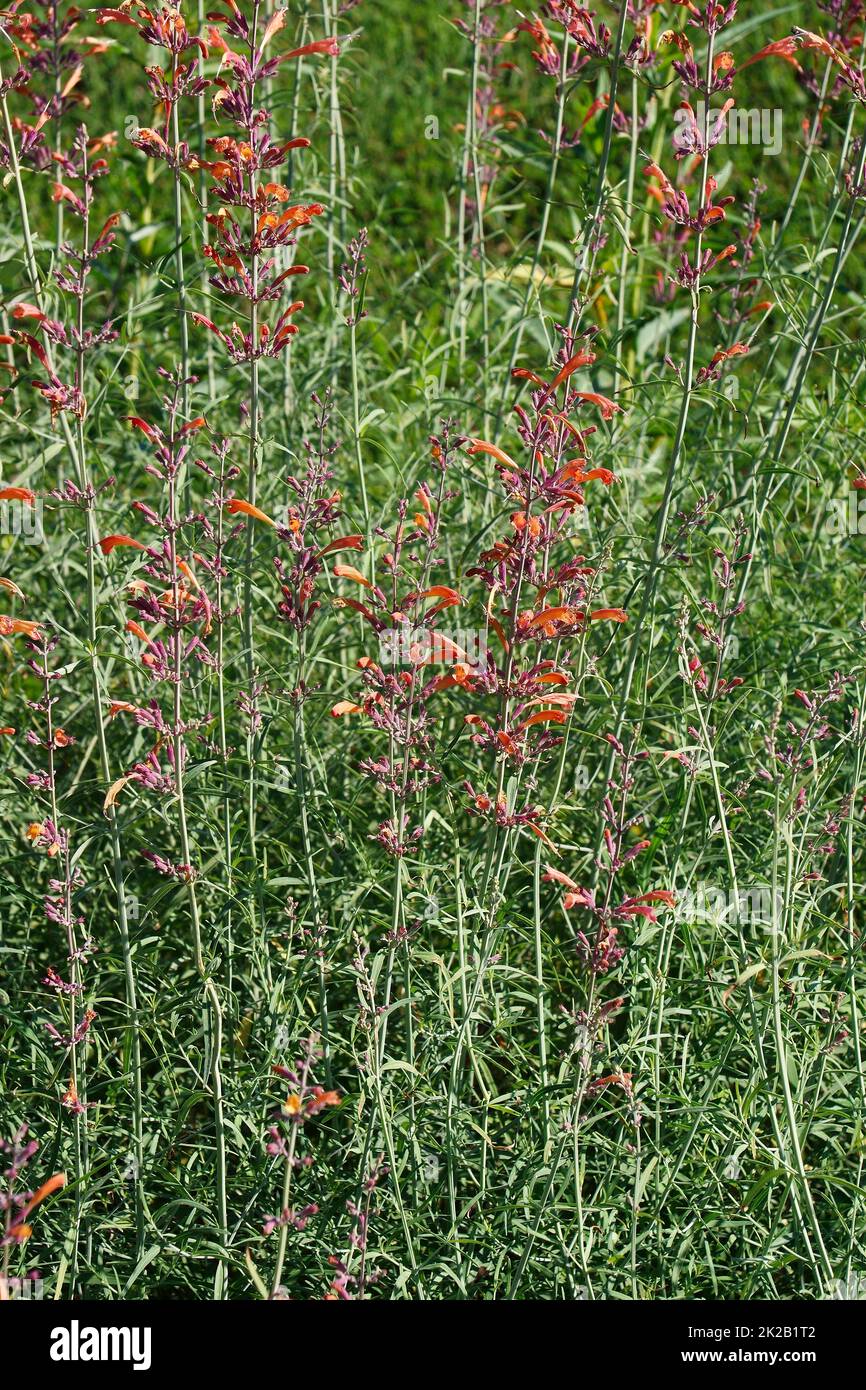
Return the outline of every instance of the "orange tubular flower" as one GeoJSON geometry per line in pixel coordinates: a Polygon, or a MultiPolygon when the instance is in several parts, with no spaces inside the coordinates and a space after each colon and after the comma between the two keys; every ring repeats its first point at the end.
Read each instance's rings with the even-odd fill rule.
{"type": "Polygon", "coordinates": [[[675,189],[661,168],[656,164],[652,162],[645,166],[643,172],[647,175],[656,179],[660,185],[662,194],[667,197],[672,197],[675,193],[675,189]]]}
{"type": "Polygon", "coordinates": [[[573,892],[579,892],[579,886],[575,881],[562,871],[548,867],[543,876],[546,881],[555,882],[566,887],[573,892]]]}
{"type": "Polygon", "coordinates": [[[711,360],[710,367],[715,367],[720,363],[729,359],[735,356],[747,354],[749,350],[747,344],[737,343],[727,349],[722,349],[716,352],[711,360]]]}
{"type": "Polygon", "coordinates": [[[511,515],[511,523],[517,531],[523,531],[526,527],[528,519],[530,534],[536,538],[541,535],[541,523],[538,517],[531,517],[527,518],[526,514],[522,512],[517,512],[511,515]]]}
{"type": "Polygon", "coordinates": [[[26,635],[31,638],[37,636],[41,625],[37,622],[11,618],[5,615],[0,615],[0,636],[26,635]]]}
{"type": "Polygon", "coordinates": [[[33,1194],[19,1213],[16,1224],[11,1227],[10,1234],[18,1241],[26,1239],[32,1233],[32,1229],[27,1223],[27,1218],[38,1205],[54,1192],[64,1187],[66,1183],[66,1174],[62,1172],[55,1174],[39,1187],[33,1194]]]}
{"type": "Polygon", "coordinates": [[[529,380],[541,387],[546,387],[547,384],[540,375],[528,369],[520,368],[516,368],[512,370],[512,376],[517,379],[525,380],[529,380]]]}
{"type": "Polygon", "coordinates": [[[591,392],[578,392],[577,395],[579,399],[586,401],[599,407],[601,411],[602,417],[606,422],[611,419],[615,413],[622,413],[622,408],[613,401],[606,397],[597,393],[591,392]]]}
{"type": "Polygon", "coordinates": [[[35,504],[35,493],[26,487],[9,486],[0,488],[0,501],[7,500],[13,500],[22,501],[32,506],[35,504]]]}
{"type": "Polygon", "coordinates": [[[19,320],[26,318],[33,318],[40,322],[44,321],[47,316],[36,306],[26,302],[22,302],[15,305],[12,315],[14,319],[19,320]]]}
{"type": "Polygon", "coordinates": [[[581,615],[570,607],[548,607],[538,614],[533,616],[529,622],[528,627],[532,628],[540,626],[551,636],[554,623],[559,622],[570,624],[576,621],[581,615]]]}
{"type": "Polygon", "coordinates": [[[305,265],[295,265],[284,270],[274,279],[273,283],[275,286],[281,284],[288,278],[309,273],[309,267],[305,265]]]}
{"type": "Polygon", "coordinates": [[[142,551],[147,548],[140,542],[128,536],[121,534],[112,534],[99,540],[98,544],[103,554],[108,556],[115,548],[122,547],[131,547],[142,551]]]}
{"type": "Polygon", "coordinates": [[[327,554],[343,550],[359,550],[363,548],[364,536],[359,534],[354,534],[335,539],[330,542],[318,552],[316,558],[320,559],[327,554]]]}
{"type": "Polygon", "coordinates": [[[595,480],[599,480],[606,486],[610,486],[617,480],[616,475],[606,468],[600,467],[594,468],[583,474],[580,478],[580,482],[584,483],[595,480]]]}
{"type": "Polygon", "coordinates": [[[363,713],[363,706],[359,705],[348,700],[343,700],[336,703],[332,708],[330,712],[333,718],[339,718],[348,714],[363,713]]]}
{"type": "Polygon", "coordinates": [[[67,186],[59,182],[52,183],[52,201],[57,202],[67,201],[77,207],[82,206],[77,194],[67,186]]]}
{"type": "Polygon", "coordinates": [[[128,620],[125,626],[126,630],[143,642],[149,646],[151,643],[151,639],[147,634],[140,624],[133,620],[128,620]]]}
{"type": "Polygon", "coordinates": [[[477,438],[473,438],[470,442],[470,447],[467,452],[471,455],[478,453],[486,453],[509,468],[518,471],[518,466],[513,459],[497,446],[477,438]]]}
{"type": "Polygon", "coordinates": [[[611,1085],[618,1085],[629,1092],[631,1091],[632,1073],[617,1072],[609,1075],[592,1080],[587,1088],[588,1093],[595,1093],[611,1085]]]}
{"type": "Polygon", "coordinates": [[[628,616],[626,612],[620,608],[611,608],[609,609],[602,609],[593,611],[590,615],[590,621],[607,620],[622,623],[628,622],[628,616]]]}
{"type": "Polygon", "coordinates": [[[207,422],[205,417],[199,417],[181,426],[178,434],[185,435],[189,433],[195,432],[203,428],[207,428],[207,422]]]}
{"type": "Polygon", "coordinates": [[[420,598],[435,597],[442,600],[439,607],[453,606],[461,604],[463,600],[458,592],[452,588],[442,585],[435,585],[421,592],[418,596],[420,598]]]}
{"type": "Polygon", "coordinates": [[[307,56],[325,55],[332,56],[339,56],[340,51],[338,39],[332,38],[317,40],[283,54],[277,60],[279,64],[307,56]]]}
{"type": "Polygon", "coordinates": [[[146,153],[149,149],[153,149],[164,155],[170,155],[170,149],[167,143],[159,133],[151,128],[141,127],[133,134],[134,142],[144,149],[146,153]]]}
{"type": "Polygon", "coordinates": [[[339,564],[335,564],[333,572],[336,577],[350,579],[360,584],[368,589],[372,590],[373,586],[354,566],[339,564]]]}
{"type": "Polygon", "coordinates": [[[137,712],[138,707],[128,702],[122,701],[114,701],[109,704],[108,713],[108,717],[112,719],[122,712],[137,712]]]}
{"type": "Polygon", "coordinates": [[[432,638],[432,652],[417,664],[424,665],[430,664],[435,661],[468,661],[467,653],[449,638],[434,631],[430,634],[432,638]]]}
{"type": "Polygon", "coordinates": [[[132,427],[140,430],[150,441],[155,443],[159,441],[159,435],[157,431],[145,421],[138,417],[128,417],[128,422],[132,427]]]}
{"type": "Polygon", "coordinates": [[[253,504],[245,500],[236,498],[228,501],[226,505],[228,511],[231,515],[242,514],[263,522],[271,527],[275,527],[277,523],[265,513],[253,504]]]}
{"type": "MultiPolygon", "coordinates": [[[[27,828],[26,833],[27,839],[34,843],[46,834],[45,824],[33,821],[27,828]]],[[[57,840],[55,839],[46,845],[36,847],[44,847],[49,858],[56,857],[60,850],[60,846],[57,840]]]]}
{"type": "Polygon", "coordinates": [[[458,661],[453,668],[452,672],[438,678],[435,683],[434,688],[436,692],[457,686],[471,693],[474,689],[472,668],[467,665],[458,661]]]}
{"type": "MultiPolygon", "coordinates": [[[[844,52],[835,47],[823,36],[795,26],[794,31],[794,36],[799,46],[818,51],[838,64],[844,64],[848,61],[847,56],[844,52]]],[[[790,41],[782,40],[783,44],[790,41]]],[[[782,54],[777,56],[787,56],[782,54]]]]}
{"type": "Polygon", "coordinates": [[[592,364],[596,359],[595,353],[588,349],[582,349],[569,360],[559,371],[548,388],[550,394],[554,393],[562,383],[566,381],[576,370],[592,364]]]}
{"type": "Polygon", "coordinates": [[[557,709],[544,709],[535,712],[520,723],[518,727],[521,732],[534,725],[544,723],[555,723],[562,724],[566,722],[567,715],[564,711],[557,709]]]}
{"type": "Polygon", "coordinates": [[[527,703],[532,704],[543,704],[551,706],[559,706],[569,710],[578,699],[574,693],[560,693],[562,694],[550,693],[535,698],[527,703]]]}
{"type": "Polygon", "coordinates": [[[559,851],[555,845],[543,829],[539,826],[530,822],[527,827],[539,839],[555,854],[559,854],[559,851]]]}
{"type": "Polygon", "coordinates": [[[375,619],[373,614],[367,606],[357,600],[343,596],[339,596],[334,599],[334,606],[338,608],[347,607],[362,614],[367,621],[374,623],[375,619]]]}

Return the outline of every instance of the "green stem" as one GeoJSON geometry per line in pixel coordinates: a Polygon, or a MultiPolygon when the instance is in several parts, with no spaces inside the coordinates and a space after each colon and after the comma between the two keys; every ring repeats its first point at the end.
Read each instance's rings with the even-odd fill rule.
{"type": "MultiPolygon", "coordinates": [[[[178,625],[174,634],[174,675],[173,740],[177,809],[182,864],[191,867],[185,876],[187,901],[193,935],[194,964],[208,1002],[211,1026],[209,1042],[210,1060],[210,1081],[213,1103],[216,1155],[216,1191],[219,1233],[222,1251],[226,1252],[228,1243],[227,1188],[227,1169],[221,1061],[223,1029],[223,1014],[218,993],[206,965],[203,952],[202,924],[194,876],[186,807],[184,770],[185,744],[182,727],[183,651],[182,630],[180,626],[179,572],[177,567],[176,480],[173,474],[169,479],[170,554],[173,614],[178,625]]],[[[213,1296],[219,1301],[227,1296],[226,1259],[222,1253],[218,1259],[213,1296]]]]}

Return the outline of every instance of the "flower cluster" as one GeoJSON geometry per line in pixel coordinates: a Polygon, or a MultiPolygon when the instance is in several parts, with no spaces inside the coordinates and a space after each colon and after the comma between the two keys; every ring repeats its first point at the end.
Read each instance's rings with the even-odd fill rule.
{"type": "Polygon", "coordinates": [[[68,154],[55,153],[60,178],[52,184],[53,202],[63,205],[80,225],[79,244],[63,241],[60,248],[62,258],[53,275],[57,285],[70,299],[75,307],[68,323],[50,317],[40,305],[19,300],[11,314],[16,321],[31,321],[42,335],[42,342],[23,329],[15,335],[45,371],[45,376],[31,381],[50,408],[52,419],[64,411],[82,420],[87,410],[84,387],[85,357],[95,349],[118,338],[110,319],[96,328],[85,327],[84,308],[89,280],[100,259],[112,248],[121,214],[111,213],[94,237],[91,221],[97,181],[108,172],[108,162],[100,152],[111,147],[113,136],[91,139],[85,125],[77,129],[68,154]],[[73,359],[72,380],[64,379],[53,359],[54,348],[66,353],[73,359]]]}
{"type": "Polygon", "coordinates": [[[299,1135],[306,1124],[327,1109],[339,1105],[341,1098],[335,1090],[327,1090],[315,1082],[313,1069],[321,1054],[317,1037],[313,1034],[304,1041],[300,1057],[289,1067],[279,1064],[272,1066],[273,1074],[289,1084],[291,1089],[273,1116],[274,1123],[269,1127],[266,1151],[269,1156],[283,1159],[284,1171],[282,1210],[279,1215],[266,1217],[261,1230],[266,1237],[280,1230],[280,1250],[272,1297],[284,1296],[280,1278],[287,1234],[291,1230],[302,1232],[310,1219],[318,1213],[318,1205],[310,1202],[298,1210],[288,1204],[293,1174],[298,1169],[312,1167],[313,1155],[299,1156],[296,1151],[299,1135]]]}
{"type": "Polygon", "coordinates": [[[465,652],[436,628],[443,613],[460,606],[464,600],[454,587],[437,581],[443,504],[451,497],[447,477],[462,439],[456,435],[452,422],[444,422],[442,435],[432,439],[432,460],[437,480],[421,483],[414,497],[418,510],[410,515],[410,503],[404,499],[398,505],[394,533],[378,532],[388,546],[379,563],[384,575],[381,585],[351,566],[341,563],[334,566],[334,576],[349,580],[364,590],[364,600],[341,596],[337,605],[356,611],[380,638],[379,659],[366,655],[358,661],[364,687],[356,700],[340,700],[331,710],[335,718],[362,713],[387,740],[385,753],[360,763],[361,772],[374,782],[389,802],[390,815],[381,821],[375,837],[385,852],[397,859],[417,851],[423,830],[419,824],[412,825],[411,807],[440,776],[434,760],[433,718],[429,701],[439,691],[466,678],[465,652]],[[453,666],[454,675],[425,674],[425,667],[438,657],[453,666]],[[400,641],[400,633],[430,634],[431,641],[400,641]],[[396,651],[406,659],[406,667],[394,671],[389,664],[396,651]]]}
{"type": "MultiPolygon", "coordinates": [[[[627,622],[624,610],[591,606],[598,575],[573,546],[574,524],[586,505],[585,488],[595,482],[609,487],[616,481],[609,469],[592,466],[588,442],[597,426],[576,424],[572,417],[589,409],[600,411],[603,420],[610,420],[621,408],[599,392],[575,389],[573,377],[596,361],[588,338],[579,345],[566,329],[556,370],[548,381],[533,371],[517,367],[514,378],[532,383],[529,407],[517,406],[518,432],[529,462],[521,465],[498,445],[477,438],[471,441],[468,453],[492,457],[510,512],[510,533],[481,554],[481,563],[467,569],[486,588],[485,620],[488,639],[484,661],[477,668],[455,671],[452,681],[473,697],[488,697],[492,713],[473,712],[465,716],[474,743],[497,760],[499,782],[494,797],[467,784],[473,810],[502,824],[520,824],[512,808],[506,809],[504,787],[506,770],[535,763],[561,741],[550,728],[564,726],[576,696],[568,687],[572,679],[569,641],[584,643],[591,622],[627,622]]],[[[543,838],[543,831],[524,815],[532,830],[543,838]]]]}
{"type": "Polygon", "coordinates": [[[378,1155],[362,1182],[363,1198],[362,1206],[350,1201],[346,1205],[352,1224],[348,1240],[349,1250],[345,1257],[329,1256],[329,1264],[336,1271],[329,1290],[325,1295],[325,1301],[350,1301],[363,1299],[367,1289],[382,1278],[384,1271],[367,1269],[370,1218],[378,1213],[372,1207],[373,1194],[380,1183],[388,1176],[389,1170],[383,1161],[383,1155],[378,1155]]]}
{"type": "Polygon", "coordinates": [[[203,314],[194,314],[192,320],[218,337],[234,363],[251,363],[260,358],[280,356],[298,329],[291,319],[304,305],[294,300],[269,323],[259,318],[259,306],[280,303],[288,280],[308,273],[308,267],[298,264],[279,268],[278,253],[294,243],[297,231],[325,211],[321,204],[292,202],[292,190],[275,179],[291,151],[310,145],[305,136],[281,143],[271,138],[269,113],[258,104],[260,87],[277,73],[282,64],[310,55],[338,53],[339,47],[334,39],[313,42],[273,57],[267,51],[285,26],[287,11],[278,7],[265,24],[264,0],[253,0],[249,17],[231,2],[229,16],[216,15],[208,34],[208,47],[222,55],[212,103],[215,119],[231,126],[235,133],[210,137],[207,144],[214,157],[208,160],[179,153],[189,170],[206,169],[213,180],[211,194],[218,208],[207,217],[214,239],[204,247],[204,254],[215,269],[209,280],[222,295],[246,302],[250,317],[247,329],[234,324],[227,332],[203,314]]]}

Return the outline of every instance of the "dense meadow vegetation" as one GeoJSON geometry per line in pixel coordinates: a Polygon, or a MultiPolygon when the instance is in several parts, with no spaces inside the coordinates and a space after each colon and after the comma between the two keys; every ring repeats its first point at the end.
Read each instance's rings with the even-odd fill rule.
{"type": "Polygon", "coordinates": [[[862,926],[864,782],[864,217],[866,213],[866,17],[861,0],[757,6],[754,0],[625,0],[586,11],[571,0],[220,0],[104,8],[14,0],[0,17],[0,819],[3,828],[0,915],[0,1298],[390,1300],[833,1299],[866,1297],[862,926]]]}

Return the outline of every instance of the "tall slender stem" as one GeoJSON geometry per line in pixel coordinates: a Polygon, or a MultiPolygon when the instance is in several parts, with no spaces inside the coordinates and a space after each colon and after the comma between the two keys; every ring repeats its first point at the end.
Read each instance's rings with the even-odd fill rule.
{"type": "MultiPolygon", "coordinates": [[[[218,993],[204,959],[201,917],[194,875],[186,809],[184,775],[185,747],[182,719],[182,704],[184,647],[180,617],[181,604],[177,549],[177,511],[176,476],[173,470],[168,478],[169,539],[173,611],[175,620],[174,643],[174,668],[173,743],[178,825],[182,862],[188,868],[185,874],[186,894],[193,934],[194,964],[208,1002],[211,1027],[209,1042],[210,1060],[210,1082],[213,1101],[216,1153],[216,1189],[219,1232],[223,1251],[228,1247],[227,1170],[221,1062],[223,1024],[223,1013],[218,993]]],[[[221,1255],[218,1261],[214,1289],[215,1299],[227,1297],[227,1280],[225,1258],[221,1255]]],[[[174,454],[175,442],[172,437],[170,450],[174,454]]]]}

